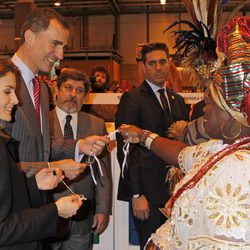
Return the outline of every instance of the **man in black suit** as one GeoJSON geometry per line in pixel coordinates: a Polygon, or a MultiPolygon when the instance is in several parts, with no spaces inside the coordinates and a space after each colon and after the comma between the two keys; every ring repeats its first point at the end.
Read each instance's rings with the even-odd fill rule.
{"type": "MultiPolygon", "coordinates": [[[[165,43],[151,43],[143,46],[142,51],[142,61],[144,62],[146,79],[140,86],[123,94],[116,115],[116,128],[122,124],[132,124],[144,129],[154,132],[164,137],[167,137],[167,131],[172,123],[179,120],[187,120],[188,116],[183,98],[177,94],[166,88],[165,83],[169,73],[169,66],[168,49],[165,43]]],[[[130,202],[136,229],[139,237],[141,250],[150,236],[165,220],[164,216],[160,213],[159,208],[164,206],[165,202],[169,199],[169,185],[165,182],[168,169],[168,164],[156,156],[150,151],[139,145],[130,145],[130,151],[127,160],[127,166],[124,171],[124,178],[120,177],[118,193],[118,199],[130,202]]],[[[118,160],[121,167],[123,162],[124,156],[122,148],[124,144],[122,138],[118,134],[117,138],[118,146],[118,160]]]]}

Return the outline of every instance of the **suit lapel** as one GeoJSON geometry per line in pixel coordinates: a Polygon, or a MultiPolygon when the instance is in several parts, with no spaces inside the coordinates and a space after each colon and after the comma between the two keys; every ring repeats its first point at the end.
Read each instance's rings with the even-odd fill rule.
{"type": "Polygon", "coordinates": [[[151,101],[152,105],[151,105],[155,112],[156,112],[161,116],[162,116],[163,118],[164,114],[163,110],[155,94],[149,85],[145,80],[143,83],[143,84],[142,88],[146,94],[149,98],[148,99],[150,103],[151,101]]]}
{"type": "Polygon", "coordinates": [[[170,118],[165,115],[161,105],[155,94],[149,85],[146,81],[144,81],[143,86],[144,90],[149,96],[149,101],[153,103],[152,104],[151,106],[153,110],[152,111],[152,112],[156,112],[158,115],[158,116],[162,121],[163,122],[166,129],[167,130],[171,124],[172,123],[170,118]]]}
{"type": "Polygon", "coordinates": [[[58,117],[56,111],[55,107],[50,113],[50,122],[51,126],[50,128],[53,136],[60,139],[63,139],[63,132],[62,132],[58,117]]]}
{"type": "Polygon", "coordinates": [[[179,118],[182,117],[182,111],[180,109],[180,104],[173,92],[167,88],[166,89],[169,101],[169,102],[171,109],[171,115],[172,113],[173,122],[175,122],[181,119],[179,118]]]}
{"type": "Polygon", "coordinates": [[[87,119],[86,118],[85,114],[82,112],[78,112],[78,119],[77,134],[77,138],[81,138],[84,133],[84,135],[88,134],[88,132],[92,129],[87,125],[89,124],[89,120],[87,119]]]}
{"type": "Polygon", "coordinates": [[[40,101],[41,110],[42,118],[42,123],[41,125],[43,129],[43,137],[42,135],[44,150],[44,155],[45,159],[48,159],[50,155],[50,138],[49,111],[49,100],[47,88],[43,82],[41,82],[40,101]]]}
{"type": "Polygon", "coordinates": [[[33,131],[36,136],[37,140],[40,145],[43,144],[42,141],[42,137],[41,133],[40,126],[38,123],[37,115],[33,103],[26,85],[22,77],[20,83],[19,87],[21,87],[16,91],[19,101],[19,105],[20,113],[21,111],[24,115],[27,121],[27,125],[30,127],[31,131],[33,131]]]}

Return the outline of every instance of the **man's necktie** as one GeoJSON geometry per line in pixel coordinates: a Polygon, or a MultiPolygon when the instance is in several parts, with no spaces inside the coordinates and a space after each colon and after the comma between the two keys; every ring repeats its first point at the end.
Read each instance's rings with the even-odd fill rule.
{"type": "Polygon", "coordinates": [[[66,140],[70,140],[74,139],[73,130],[71,125],[70,122],[72,118],[72,116],[71,115],[67,115],[66,118],[66,122],[64,128],[64,139],[66,140]]]}
{"type": "Polygon", "coordinates": [[[38,118],[39,124],[40,125],[41,125],[40,120],[41,120],[40,117],[40,83],[38,79],[36,78],[38,77],[34,77],[32,80],[33,86],[34,98],[35,106],[35,110],[38,118]]]}
{"type": "Polygon", "coordinates": [[[172,123],[173,121],[172,115],[170,111],[169,105],[167,99],[165,95],[165,89],[159,89],[158,91],[160,94],[160,98],[162,105],[163,110],[165,115],[170,122],[172,123]]]}

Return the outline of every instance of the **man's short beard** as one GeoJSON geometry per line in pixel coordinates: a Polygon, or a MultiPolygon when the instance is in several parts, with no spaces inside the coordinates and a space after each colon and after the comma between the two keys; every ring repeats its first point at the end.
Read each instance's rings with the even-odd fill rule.
{"type": "Polygon", "coordinates": [[[98,83],[99,82],[95,82],[91,84],[92,91],[95,93],[104,93],[106,90],[106,83],[102,84],[98,83]]]}

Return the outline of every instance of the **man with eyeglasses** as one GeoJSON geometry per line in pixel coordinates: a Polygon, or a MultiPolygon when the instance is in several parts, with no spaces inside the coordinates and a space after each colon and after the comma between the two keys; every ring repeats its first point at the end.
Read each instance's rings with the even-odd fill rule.
{"type": "MultiPolygon", "coordinates": [[[[91,243],[91,233],[92,229],[96,234],[102,234],[108,225],[111,212],[111,178],[109,162],[109,154],[105,149],[99,157],[104,172],[104,176],[100,178],[95,174],[97,185],[95,185],[90,173],[90,169],[87,169],[86,172],[71,182],[71,188],[77,193],[82,194],[87,198],[81,210],[67,223],[62,223],[62,231],[69,231],[62,239],[54,239],[50,245],[50,249],[68,249],[77,250],[90,249],[91,243]]],[[[61,73],[57,80],[56,91],[57,101],[56,108],[50,112],[51,136],[60,139],[78,139],[93,135],[103,135],[107,134],[105,126],[104,120],[84,112],[80,112],[84,100],[89,90],[89,83],[88,76],[80,71],[72,68],[68,68],[61,73]]],[[[69,193],[60,187],[54,191],[54,198],[56,199],[69,193]]]]}
{"type": "MultiPolygon", "coordinates": [[[[141,53],[145,69],[146,80],[138,87],[123,94],[115,117],[116,127],[118,127],[122,124],[132,124],[144,129],[152,131],[164,137],[168,137],[168,130],[172,123],[181,120],[188,120],[187,112],[183,98],[179,95],[166,88],[165,81],[168,77],[169,71],[169,64],[168,49],[165,43],[151,43],[143,45],[141,53]]],[[[166,220],[159,210],[167,201],[170,197],[169,184],[166,179],[169,168],[168,164],[160,159],[150,151],[139,145],[130,145],[130,148],[127,160],[127,166],[124,170],[123,177],[120,177],[118,193],[118,200],[129,201],[132,211],[134,220],[140,243],[140,249],[143,249],[150,235],[166,220]]],[[[117,136],[118,148],[117,157],[121,167],[124,159],[123,147],[124,143],[120,135],[117,136]]]]}

